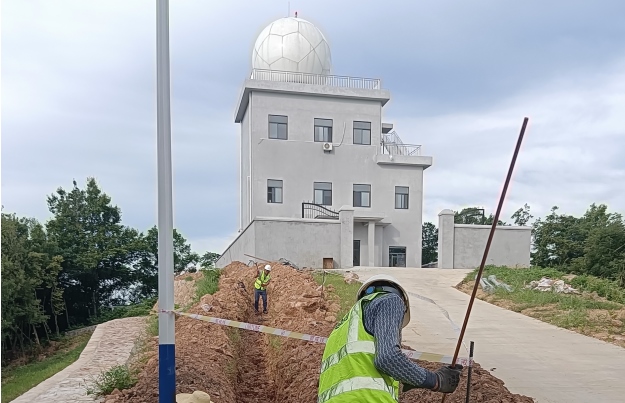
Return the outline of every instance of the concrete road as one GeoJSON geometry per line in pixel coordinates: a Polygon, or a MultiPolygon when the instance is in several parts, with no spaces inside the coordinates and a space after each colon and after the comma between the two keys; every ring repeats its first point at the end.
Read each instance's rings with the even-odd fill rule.
{"type": "MultiPolygon", "coordinates": [[[[535,398],[539,403],[625,403],[625,383],[622,376],[625,371],[625,349],[599,340],[556,327],[517,313],[500,308],[477,299],[474,304],[465,339],[475,341],[475,360],[494,375],[504,381],[509,390],[535,398]]],[[[356,268],[356,272],[362,281],[370,275],[386,273],[395,276],[407,290],[430,298],[447,311],[454,322],[461,326],[470,297],[452,287],[458,283],[467,275],[467,270],[372,268],[356,268]]],[[[453,355],[457,334],[442,313],[431,304],[411,298],[411,322],[403,332],[404,341],[416,350],[453,355]]]]}

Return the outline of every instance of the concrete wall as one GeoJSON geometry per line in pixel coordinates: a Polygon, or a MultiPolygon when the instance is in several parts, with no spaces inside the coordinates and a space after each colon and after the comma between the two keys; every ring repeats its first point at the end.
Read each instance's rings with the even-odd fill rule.
{"type": "MultiPolygon", "coordinates": [[[[496,229],[487,259],[486,264],[491,265],[515,267],[530,267],[531,227],[501,226],[496,229]]],[[[454,238],[454,268],[476,268],[480,265],[491,227],[489,226],[467,225],[456,224],[454,238]]]]}
{"type": "Polygon", "coordinates": [[[340,266],[340,223],[336,220],[309,220],[305,221],[273,218],[275,219],[256,221],[256,256],[265,259],[274,261],[284,257],[301,267],[323,268],[323,258],[334,258],[336,267],[340,266]]]}
{"type": "Polygon", "coordinates": [[[228,247],[221,256],[215,263],[216,267],[222,268],[234,261],[240,261],[246,263],[252,258],[244,255],[246,254],[254,256],[256,248],[255,222],[250,223],[228,247]]]}
{"type": "MultiPolygon", "coordinates": [[[[439,215],[439,232],[438,267],[447,269],[451,268],[466,269],[476,268],[480,265],[491,228],[491,225],[476,225],[454,224],[454,213],[450,210],[443,210],[439,215]]],[[[509,226],[497,226],[486,261],[486,265],[492,265],[514,267],[530,267],[531,227],[509,226]]]]}
{"type": "Polygon", "coordinates": [[[258,217],[246,227],[216,262],[216,267],[224,267],[234,261],[248,262],[251,258],[245,255],[249,255],[268,260],[276,261],[281,258],[285,258],[300,266],[319,268],[323,267],[323,258],[334,258],[336,268],[340,267],[341,243],[341,223],[337,220],[307,220],[299,219],[258,217]]]}
{"type": "MultiPolygon", "coordinates": [[[[389,155],[379,155],[382,120],[382,106],[386,101],[381,97],[368,99],[324,96],[296,92],[272,92],[253,90],[249,93],[247,109],[242,113],[241,128],[242,155],[241,166],[241,226],[245,227],[255,217],[301,218],[302,202],[314,200],[314,182],[332,182],[332,209],[338,211],[341,205],[353,205],[353,184],[371,184],[371,208],[355,208],[355,217],[369,214],[385,216],[385,228],[376,228],[376,235],[382,238],[374,258],[377,265],[388,265],[388,246],[405,246],[407,251],[406,264],[410,267],[421,267],[421,238],[423,187],[423,170],[431,165],[431,157],[405,157],[389,160],[389,155]],[[323,152],[322,143],[314,142],[314,118],[332,119],[334,151],[323,152]],[[268,139],[268,118],[270,114],[288,116],[288,140],[268,139]],[[371,122],[371,145],[353,145],[353,121],[371,122]],[[267,179],[283,180],[283,203],[267,203],[267,179]],[[409,210],[395,209],[395,186],[409,186],[409,210]],[[251,199],[248,199],[247,176],[251,177],[251,199]]],[[[361,264],[369,264],[366,228],[361,241],[361,264]]],[[[356,236],[362,236],[356,224],[356,236]]]]}

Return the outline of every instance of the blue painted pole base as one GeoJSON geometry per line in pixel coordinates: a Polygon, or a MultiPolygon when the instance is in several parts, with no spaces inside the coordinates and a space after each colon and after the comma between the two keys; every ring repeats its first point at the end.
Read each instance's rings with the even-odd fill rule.
{"type": "Polygon", "coordinates": [[[174,403],[175,401],[176,386],[175,373],[175,344],[159,344],[159,403],[174,403]]]}

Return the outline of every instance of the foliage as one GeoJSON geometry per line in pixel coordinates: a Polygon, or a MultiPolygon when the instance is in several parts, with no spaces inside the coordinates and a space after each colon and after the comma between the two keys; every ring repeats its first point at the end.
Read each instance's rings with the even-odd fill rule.
{"type": "MultiPolygon", "coordinates": [[[[492,224],[494,220],[494,216],[492,213],[488,216],[485,215],[485,210],[481,208],[475,207],[467,207],[469,208],[464,208],[459,212],[454,210],[454,223],[457,224],[489,225],[493,225],[492,224]]],[[[506,223],[500,220],[499,220],[497,225],[506,225],[506,223]]]]}
{"type": "MultiPolygon", "coordinates": [[[[59,337],[63,331],[122,317],[146,315],[154,304],[158,286],[158,230],[154,226],[144,233],[123,224],[121,209],[112,203],[112,199],[102,191],[94,178],[88,178],[85,187],[80,187],[74,180],[70,189],[59,188],[46,199],[52,217],[43,225],[33,219],[20,217],[2,212],[2,357],[4,365],[18,354],[36,353],[51,336],[59,337]]],[[[201,259],[182,235],[174,228],[174,270],[178,273],[184,270],[193,271],[201,259]]],[[[210,265],[216,254],[207,252],[202,258],[205,265],[210,265]]]]}
{"type": "MultiPolygon", "coordinates": [[[[140,237],[141,250],[138,261],[135,265],[135,272],[139,281],[139,285],[135,291],[137,299],[156,295],[158,288],[158,228],[155,226],[148,230],[146,234],[140,237]]],[[[191,250],[191,246],[183,236],[174,228],[173,236],[174,258],[174,273],[178,274],[191,268],[195,268],[200,259],[199,255],[191,250]]]]}
{"type": "Polygon", "coordinates": [[[108,395],[116,389],[121,390],[128,389],[135,385],[138,379],[137,378],[137,372],[126,365],[117,365],[108,370],[103,372],[92,380],[90,384],[87,388],[87,395],[103,396],[108,395]]]}
{"type": "Polygon", "coordinates": [[[325,274],[319,273],[312,275],[318,284],[324,284],[325,288],[329,285],[333,286],[334,290],[329,294],[338,299],[341,307],[337,315],[337,319],[342,318],[352,307],[356,300],[357,291],[360,287],[361,283],[357,282],[350,284],[346,283],[344,278],[342,275],[326,273],[325,274]]]}
{"type": "Polygon", "coordinates": [[[196,281],[196,299],[198,300],[205,295],[210,294],[214,294],[218,289],[219,278],[221,274],[221,270],[204,270],[202,278],[196,281]]]}
{"type": "Polygon", "coordinates": [[[437,261],[438,257],[438,230],[434,224],[430,222],[425,222],[422,227],[422,265],[423,265],[437,261]]]}
{"type": "Polygon", "coordinates": [[[583,216],[578,218],[570,215],[558,214],[558,207],[554,206],[549,214],[543,219],[537,219],[533,226],[533,243],[532,264],[547,267],[565,267],[574,273],[587,274],[620,281],[621,286],[625,287],[625,222],[620,214],[607,212],[607,206],[592,204],[583,216]]]}
{"type": "Polygon", "coordinates": [[[47,356],[42,360],[23,365],[10,368],[3,368],[2,373],[2,403],[9,402],[27,391],[41,382],[49,378],[62,370],[77,360],[90,339],[91,333],[86,333],[71,339],[65,339],[61,341],[61,347],[54,353],[47,356]]]}
{"type": "Polygon", "coordinates": [[[206,252],[205,254],[200,257],[199,262],[201,268],[204,269],[209,269],[214,267],[216,261],[219,259],[220,255],[216,253],[212,252],[206,252]]]}
{"type": "Polygon", "coordinates": [[[530,214],[530,207],[528,204],[524,204],[524,206],[516,211],[515,212],[511,217],[514,221],[514,224],[518,226],[525,226],[533,217],[534,216],[530,214]]]}

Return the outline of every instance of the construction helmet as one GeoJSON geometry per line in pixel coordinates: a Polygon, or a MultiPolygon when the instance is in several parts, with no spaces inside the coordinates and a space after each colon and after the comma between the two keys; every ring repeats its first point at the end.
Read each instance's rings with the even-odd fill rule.
{"type": "Polygon", "coordinates": [[[402,328],[406,326],[410,321],[410,307],[408,294],[400,284],[398,280],[392,276],[384,274],[375,275],[366,280],[361,286],[357,294],[357,300],[359,300],[366,295],[370,294],[377,291],[385,291],[384,288],[378,288],[376,283],[381,283],[380,286],[384,286],[384,283],[393,288],[400,293],[403,298],[405,305],[405,312],[402,324],[402,328]]]}
{"type": "Polygon", "coordinates": [[[264,269],[267,271],[271,271],[271,266],[268,264],[267,264],[264,269]]]}

